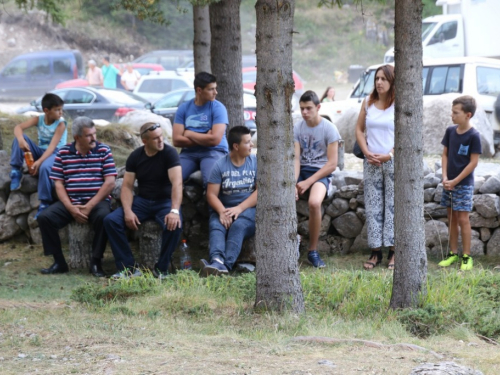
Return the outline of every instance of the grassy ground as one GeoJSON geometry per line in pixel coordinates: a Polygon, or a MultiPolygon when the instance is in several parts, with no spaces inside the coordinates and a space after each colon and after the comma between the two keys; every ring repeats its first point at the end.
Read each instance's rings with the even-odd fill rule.
{"type": "MultiPolygon", "coordinates": [[[[479,369],[486,374],[500,374],[498,346],[480,339],[477,332],[498,340],[500,333],[498,318],[500,298],[497,292],[500,276],[491,269],[500,259],[478,259],[476,269],[466,274],[453,269],[437,270],[435,258],[429,261],[429,294],[422,308],[406,314],[387,310],[391,289],[392,273],[381,267],[370,273],[359,270],[367,254],[355,254],[328,257],[326,270],[317,271],[302,263],[301,273],[307,311],[304,316],[252,313],[255,291],[255,275],[249,274],[218,278],[200,278],[195,271],[181,271],[162,284],[149,277],[115,284],[93,278],[84,270],[72,271],[66,275],[46,276],[39,274],[39,267],[51,264],[51,259],[43,257],[41,247],[18,242],[0,244],[0,360],[3,374],[35,373],[54,374],[257,374],[407,374],[420,363],[451,360],[479,369]],[[347,340],[333,344],[294,341],[297,336],[316,336],[347,340]],[[361,339],[384,344],[382,348],[352,342],[346,339],[361,339]],[[414,344],[426,349],[422,351],[399,347],[398,343],[414,344]],[[480,313],[479,305],[484,306],[490,313],[480,313]]],[[[106,271],[113,271],[114,266],[108,249],[104,265],[106,271]]]]}

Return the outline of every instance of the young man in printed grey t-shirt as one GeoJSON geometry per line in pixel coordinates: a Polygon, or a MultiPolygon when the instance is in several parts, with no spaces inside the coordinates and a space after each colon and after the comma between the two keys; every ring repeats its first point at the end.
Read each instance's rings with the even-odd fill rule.
{"type": "Polygon", "coordinates": [[[301,97],[299,102],[303,120],[297,123],[294,128],[296,194],[296,199],[309,191],[308,203],[309,207],[309,246],[308,259],[314,267],[321,268],[325,267],[325,263],[320,258],[317,248],[322,218],[321,213],[321,205],[330,186],[332,173],[337,167],[338,142],[340,137],[337,127],[319,115],[320,104],[318,96],[312,91],[306,91],[301,97]]]}
{"type": "Polygon", "coordinates": [[[201,260],[202,272],[206,274],[219,275],[228,273],[233,267],[240,253],[244,239],[251,237],[255,234],[255,207],[257,203],[257,190],[256,185],[257,163],[256,156],[251,153],[253,145],[249,129],[244,126],[235,126],[228,132],[228,140],[230,151],[229,155],[223,157],[216,162],[211,172],[207,187],[207,200],[212,210],[209,221],[210,263],[203,259],[201,260]]]}

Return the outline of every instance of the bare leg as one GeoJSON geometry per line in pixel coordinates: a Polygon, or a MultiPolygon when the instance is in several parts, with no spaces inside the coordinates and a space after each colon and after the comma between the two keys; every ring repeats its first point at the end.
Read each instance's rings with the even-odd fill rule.
{"type": "Polygon", "coordinates": [[[463,250],[463,254],[470,255],[471,251],[471,228],[469,218],[469,212],[463,211],[456,211],[457,215],[457,227],[460,226],[462,239],[463,250]]]}
{"type": "Polygon", "coordinates": [[[321,211],[321,206],[324,198],[326,194],[326,188],[324,184],[318,182],[313,184],[311,188],[308,202],[309,206],[309,251],[317,249],[318,244],[322,218],[321,211]]]}
{"type": "MultiPolygon", "coordinates": [[[[454,211],[450,208],[448,208],[448,215],[449,237],[450,235],[449,241],[449,245],[450,251],[456,254],[458,253],[458,237],[459,231],[458,212],[454,211]]],[[[470,224],[469,226],[469,244],[470,242],[470,224]]],[[[468,211],[467,213],[467,222],[468,220],[468,211]]],[[[469,252],[470,250],[470,244],[469,246],[469,252]]],[[[463,232],[462,235],[463,237],[463,232]]]]}

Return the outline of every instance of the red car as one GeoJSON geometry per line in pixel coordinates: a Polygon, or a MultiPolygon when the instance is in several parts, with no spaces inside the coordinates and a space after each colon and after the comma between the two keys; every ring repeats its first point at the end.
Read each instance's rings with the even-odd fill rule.
{"type": "MultiPolygon", "coordinates": [[[[245,88],[253,91],[256,84],[256,72],[257,68],[255,67],[242,68],[243,86],[245,88]]],[[[295,90],[298,94],[302,94],[304,90],[303,83],[300,76],[295,72],[293,72],[293,77],[295,85],[295,90]]]]}
{"type": "MultiPolygon", "coordinates": [[[[145,63],[133,63],[132,65],[134,70],[138,71],[142,75],[149,74],[150,71],[162,71],[164,70],[163,66],[159,64],[145,63]]],[[[64,88],[79,87],[83,87],[88,86],[88,81],[84,79],[74,79],[59,83],[55,88],[57,89],[64,88]]],[[[119,77],[117,77],[117,88],[123,88],[120,82],[119,77]]],[[[120,64],[113,64],[115,67],[120,68],[120,64]]],[[[124,69],[125,69],[125,64],[122,64],[124,69]]]]}

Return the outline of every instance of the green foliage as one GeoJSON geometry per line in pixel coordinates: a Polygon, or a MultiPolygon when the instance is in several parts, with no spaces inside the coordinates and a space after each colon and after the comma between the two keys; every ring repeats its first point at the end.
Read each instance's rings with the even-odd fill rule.
{"type": "Polygon", "coordinates": [[[422,0],[423,5],[424,5],[422,13],[422,18],[424,18],[429,17],[435,15],[442,14],[442,7],[436,6],[436,0],[422,0]]]}
{"type": "Polygon", "coordinates": [[[25,10],[29,10],[35,8],[46,12],[53,22],[59,24],[64,25],[66,20],[66,16],[63,10],[61,4],[65,1],[51,0],[41,0],[37,1],[33,0],[15,0],[16,5],[21,9],[25,10]]]}

